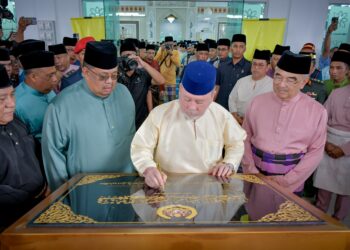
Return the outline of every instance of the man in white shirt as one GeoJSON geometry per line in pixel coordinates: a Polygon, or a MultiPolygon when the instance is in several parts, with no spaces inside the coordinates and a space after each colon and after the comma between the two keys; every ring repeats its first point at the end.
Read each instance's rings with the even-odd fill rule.
{"type": "Polygon", "coordinates": [[[252,75],[249,75],[238,80],[236,84],[230,94],[229,99],[229,110],[240,125],[242,125],[246,109],[250,101],[256,96],[273,90],[273,81],[271,77],[267,76],[267,74],[270,58],[270,50],[260,50],[256,49],[253,57],[251,69],[252,75]]]}

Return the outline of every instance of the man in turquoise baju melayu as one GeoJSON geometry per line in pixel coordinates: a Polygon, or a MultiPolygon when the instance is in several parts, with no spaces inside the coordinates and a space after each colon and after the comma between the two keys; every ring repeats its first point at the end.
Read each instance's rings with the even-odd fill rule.
{"type": "Polygon", "coordinates": [[[33,51],[21,56],[20,60],[24,70],[25,78],[15,90],[16,106],[15,114],[20,120],[26,124],[30,134],[34,136],[36,139],[41,140],[42,126],[46,110],[49,104],[56,95],[53,90],[56,86],[58,82],[55,65],[54,64],[54,55],[52,52],[44,51],[33,51]]]}
{"type": "Polygon", "coordinates": [[[82,70],[84,78],[80,81],[61,92],[48,107],[43,126],[42,148],[45,171],[52,192],[70,178],[79,173],[121,172],[126,173],[134,172],[134,168],[130,158],[130,146],[135,130],[135,106],[131,94],[125,86],[116,82],[118,77],[117,56],[117,50],[113,43],[105,42],[89,42],[87,46],[82,70]]]}

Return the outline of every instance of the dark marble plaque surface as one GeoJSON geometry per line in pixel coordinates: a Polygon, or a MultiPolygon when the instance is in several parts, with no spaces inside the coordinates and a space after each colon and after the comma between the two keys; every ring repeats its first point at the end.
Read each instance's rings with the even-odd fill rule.
{"type": "Polygon", "coordinates": [[[28,227],[47,226],[86,226],[93,227],[116,226],[140,227],[165,226],[225,226],[284,225],[314,225],[325,224],[322,220],[293,201],[288,199],[256,176],[252,175],[235,175],[227,179],[220,179],[204,174],[182,175],[169,175],[164,190],[154,190],[144,185],[144,179],[135,175],[109,174],[84,175],[80,180],[30,221],[28,227]]]}

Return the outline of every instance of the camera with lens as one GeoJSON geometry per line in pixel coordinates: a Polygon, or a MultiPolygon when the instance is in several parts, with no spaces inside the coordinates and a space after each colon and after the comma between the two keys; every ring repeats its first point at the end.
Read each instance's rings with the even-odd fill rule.
{"type": "Polygon", "coordinates": [[[131,70],[135,70],[138,66],[138,64],[136,60],[128,57],[129,56],[124,56],[119,58],[118,66],[120,70],[126,72],[131,70]]]}
{"type": "Polygon", "coordinates": [[[130,83],[130,79],[127,75],[126,72],[130,71],[131,70],[135,70],[138,66],[138,64],[136,60],[128,57],[129,56],[123,56],[118,58],[118,82],[125,84],[128,87],[130,83]]]}
{"type": "Polygon", "coordinates": [[[172,45],[168,44],[165,44],[164,46],[166,50],[171,50],[172,49],[172,45]]]}
{"type": "Polygon", "coordinates": [[[8,4],[8,0],[1,0],[0,3],[0,20],[4,18],[4,19],[8,19],[13,20],[14,16],[12,12],[6,8],[8,4]]]}

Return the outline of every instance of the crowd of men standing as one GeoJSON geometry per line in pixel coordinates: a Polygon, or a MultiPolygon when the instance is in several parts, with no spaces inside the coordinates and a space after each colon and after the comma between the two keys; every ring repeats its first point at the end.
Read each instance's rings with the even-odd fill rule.
{"type": "MultiPolygon", "coordinates": [[[[102,172],[139,172],[150,187],[158,188],[166,184],[166,172],[183,173],[207,173],[219,176],[227,176],[238,171],[246,173],[261,173],[301,197],[312,185],[318,188],[316,206],[327,212],[332,193],[337,194],[334,217],[340,220],[345,218],[350,208],[350,184],[346,181],[350,174],[348,169],[350,149],[350,88],[349,81],[350,45],[344,43],[331,53],[328,45],[330,37],[327,32],[321,62],[317,68],[315,45],[307,43],[296,53],[291,52],[289,46],[276,45],[273,52],[256,49],[251,63],[244,56],[247,40],[245,34],[234,34],[231,39],[223,38],[216,41],[207,38],[204,42],[182,41],[177,43],[168,35],[159,46],[129,38],[120,42],[119,51],[112,41],[97,41],[92,37],[76,38],[64,37],[62,43],[46,47],[44,42],[33,39],[0,45],[0,184],[1,227],[7,226],[26,211],[77,173],[102,172]],[[323,70],[328,68],[329,78],[324,78],[323,70]],[[315,171],[314,182],[310,177],[315,171]]],[[[330,25],[328,33],[335,29],[330,25]]]]}

